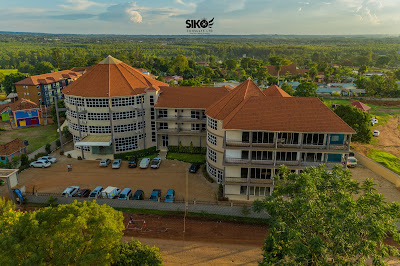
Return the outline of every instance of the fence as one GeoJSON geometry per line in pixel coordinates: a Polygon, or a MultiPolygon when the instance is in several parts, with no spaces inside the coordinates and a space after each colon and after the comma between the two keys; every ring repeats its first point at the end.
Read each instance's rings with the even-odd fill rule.
{"type": "MultiPolygon", "coordinates": [[[[46,145],[43,146],[29,154],[28,153],[28,157],[30,160],[35,158],[36,155],[40,153],[46,153],[46,148],[45,150],[46,145]]],[[[50,143],[50,150],[53,151],[57,150],[60,147],[56,144],[58,139],[50,143]]],[[[64,145],[72,141],[72,137],[66,137],[68,138],[63,137],[63,143],[64,145]]]]}
{"type": "Polygon", "coordinates": [[[372,171],[381,176],[390,182],[394,184],[395,184],[396,187],[400,188],[400,176],[397,174],[378,163],[367,157],[359,153],[354,151],[355,156],[358,161],[363,165],[372,171]]]}
{"type": "MultiPolygon", "coordinates": [[[[99,198],[97,199],[93,199],[73,197],[63,197],[59,194],[49,193],[25,193],[24,196],[29,203],[35,203],[44,204],[49,203],[50,197],[56,199],[54,203],[59,204],[67,204],[72,203],[75,199],[79,202],[96,200],[97,203],[101,205],[105,204],[112,207],[116,208],[145,209],[167,211],[176,211],[185,212],[185,203],[182,201],[177,201],[173,203],[158,202],[143,200],[130,200],[108,199],[99,198]]],[[[220,215],[241,217],[258,218],[268,218],[269,216],[265,213],[257,213],[253,211],[249,203],[241,203],[221,202],[212,204],[210,203],[207,204],[203,202],[190,201],[188,204],[188,212],[197,213],[203,213],[220,215]]]]}

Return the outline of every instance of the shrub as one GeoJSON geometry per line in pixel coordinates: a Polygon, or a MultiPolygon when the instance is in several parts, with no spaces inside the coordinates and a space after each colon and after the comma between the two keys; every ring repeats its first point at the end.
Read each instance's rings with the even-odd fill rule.
{"type": "Polygon", "coordinates": [[[115,154],[114,157],[116,159],[129,160],[130,157],[134,156],[138,158],[141,158],[158,152],[158,151],[155,146],[146,149],[135,151],[130,152],[115,154]]]}
{"type": "Polygon", "coordinates": [[[211,178],[207,172],[205,163],[203,166],[202,164],[202,170],[203,174],[207,181],[211,182],[209,183],[214,183],[214,179],[212,177],[211,178]]]}
{"type": "Polygon", "coordinates": [[[62,151],[59,152],[60,155],[64,155],[64,152],[62,151]]]}
{"type": "Polygon", "coordinates": [[[61,142],[60,139],[57,139],[56,142],[56,146],[59,147],[61,146],[61,142]]]}
{"type": "Polygon", "coordinates": [[[69,155],[68,153],[67,158],[71,158],[72,157],[70,153],[69,155]]]}
{"type": "Polygon", "coordinates": [[[77,160],[82,160],[82,158],[83,157],[79,156],[78,155],[77,160]]]}
{"type": "Polygon", "coordinates": [[[241,211],[242,215],[244,216],[248,216],[250,213],[250,209],[247,205],[243,205],[241,211]]]}
{"type": "Polygon", "coordinates": [[[48,142],[48,144],[46,144],[45,149],[47,154],[50,154],[51,152],[51,146],[48,142]]]}
{"type": "Polygon", "coordinates": [[[29,165],[29,159],[27,155],[28,154],[23,153],[22,155],[21,153],[20,159],[21,163],[21,167],[24,166],[29,165]]]}
{"type": "Polygon", "coordinates": [[[5,131],[5,128],[0,128],[0,131],[5,131]]]}
{"type": "Polygon", "coordinates": [[[36,160],[41,157],[44,156],[48,155],[48,153],[44,152],[40,153],[39,153],[36,155],[35,156],[34,160],[36,160]]]}
{"type": "Polygon", "coordinates": [[[183,153],[200,154],[206,154],[207,148],[205,147],[197,147],[191,146],[193,147],[187,146],[168,146],[168,151],[174,153],[183,153]]]}

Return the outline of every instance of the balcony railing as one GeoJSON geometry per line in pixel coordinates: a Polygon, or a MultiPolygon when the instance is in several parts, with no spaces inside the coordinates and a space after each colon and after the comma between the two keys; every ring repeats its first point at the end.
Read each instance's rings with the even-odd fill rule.
{"type": "MultiPolygon", "coordinates": [[[[245,183],[247,183],[247,178],[233,177],[225,177],[225,184],[245,183]]],[[[270,184],[274,185],[274,179],[264,179],[254,178],[250,178],[250,183],[257,184],[270,184]]]]}
{"type": "Polygon", "coordinates": [[[276,165],[281,165],[292,166],[296,166],[300,164],[300,161],[283,161],[277,160],[276,163],[276,165]]]}
{"type": "Polygon", "coordinates": [[[186,122],[201,123],[205,123],[206,121],[206,117],[194,118],[193,118],[190,116],[181,116],[175,115],[177,116],[171,116],[163,117],[157,116],[157,120],[160,121],[179,121],[186,122]]]}
{"type": "Polygon", "coordinates": [[[225,163],[240,164],[258,165],[271,165],[273,164],[273,160],[255,160],[250,159],[234,158],[226,157],[225,159],[225,163]]]}
{"type": "Polygon", "coordinates": [[[187,129],[175,128],[171,128],[165,129],[157,128],[157,133],[172,133],[185,135],[185,134],[189,135],[206,134],[206,130],[205,129],[195,130],[187,129]]]}

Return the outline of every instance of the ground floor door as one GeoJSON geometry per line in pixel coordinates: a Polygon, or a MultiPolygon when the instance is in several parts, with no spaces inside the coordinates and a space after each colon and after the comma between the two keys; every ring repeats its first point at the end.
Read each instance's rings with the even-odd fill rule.
{"type": "Polygon", "coordinates": [[[40,123],[39,122],[38,120],[40,119],[36,118],[31,118],[31,123],[32,125],[36,125],[40,123]]]}
{"type": "Polygon", "coordinates": [[[168,135],[162,135],[162,147],[168,147],[169,145],[168,135]]]}

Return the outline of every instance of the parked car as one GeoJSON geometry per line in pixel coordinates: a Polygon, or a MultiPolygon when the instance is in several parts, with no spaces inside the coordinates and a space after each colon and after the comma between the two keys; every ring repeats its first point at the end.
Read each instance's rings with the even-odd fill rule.
{"type": "Polygon", "coordinates": [[[122,161],[121,159],[115,159],[112,164],[112,169],[119,169],[121,165],[122,161]]]}
{"type": "Polygon", "coordinates": [[[143,158],[140,163],[139,166],[139,168],[145,169],[143,168],[148,168],[150,162],[150,158],[143,158]]]}
{"type": "Polygon", "coordinates": [[[158,169],[161,163],[161,158],[159,157],[154,158],[151,162],[151,168],[158,169]]]}
{"type": "Polygon", "coordinates": [[[161,198],[161,190],[159,189],[153,189],[153,190],[150,196],[149,200],[152,201],[159,201],[161,198]]]}
{"type": "Polygon", "coordinates": [[[132,194],[132,190],[129,188],[124,188],[120,194],[119,195],[118,199],[125,200],[127,200],[131,198],[132,194]]]}
{"type": "Polygon", "coordinates": [[[200,167],[200,165],[198,164],[192,164],[189,169],[189,172],[192,173],[196,173],[200,167]]]}
{"type": "Polygon", "coordinates": [[[111,160],[109,159],[102,159],[99,164],[99,166],[103,167],[107,167],[111,162],[111,160]]]}
{"type": "Polygon", "coordinates": [[[349,157],[347,161],[347,167],[352,168],[357,166],[357,159],[354,157],[349,157]]]}
{"type": "Polygon", "coordinates": [[[165,199],[165,202],[172,203],[174,202],[175,197],[175,193],[174,189],[169,189],[167,192],[165,199]]]}
{"type": "Polygon", "coordinates": [[[93,198],[100,197],[101,195],[101,193],[103,189],[103,187],[99,186],[97,187],[90,193],[89,198],[93,198]]]}
{"type": "Polygon", "coordinates": [[[73,197],[79,190],[79,186],[71,186],[67,188],[66,188],[62,194],[63,197],[67,196],[68,197],[73,197]]]}
{"type": "Polygon", "coordinates": [[[46,168],[51,166],[51,163],[49,161],[45,160],[39,160],[32,162],[30,165],[30,167],[39,168],[46,168]]]}
{"type": "Polygon", "coordinates": [[[109,186],[101,192],[103,198],[105,198],[112,199],[118,197],[121,191],[122,190],[116,187],[109,186]]]}
{"type": "Polygon", "coordinates": [[[131,199],[136,200],[144,200],[144,194],[143,190],[137,190],[133,195],[131,198],[131,199]]]}
{"type": "Polygon", "coordinates": [[[379,130],[374,130],[373,132],[373,136],[378,137],[380,133],[379,130]]]}
{"type": "Polygon", "coordinates": [[[54,163],[58,160],[56,158],[49,156],[43,156],[37,159],[39,160],[43,160],[47,161],[46,160],[50,162],[50,163],[54,163]]]}
{"type": "Polygon", "coordinates": [[[131,168],[135,168],[137,167],[138,159],[137,157],[132,156],[129,160],[128,167],[131,168]]]}
{"type": "Polygon", "coordinates": [[[78,197],[88,197],[90,194],[91,190],[89,189],[81,189],[81,191],[80,189],[76,195],[78,197]]]}

